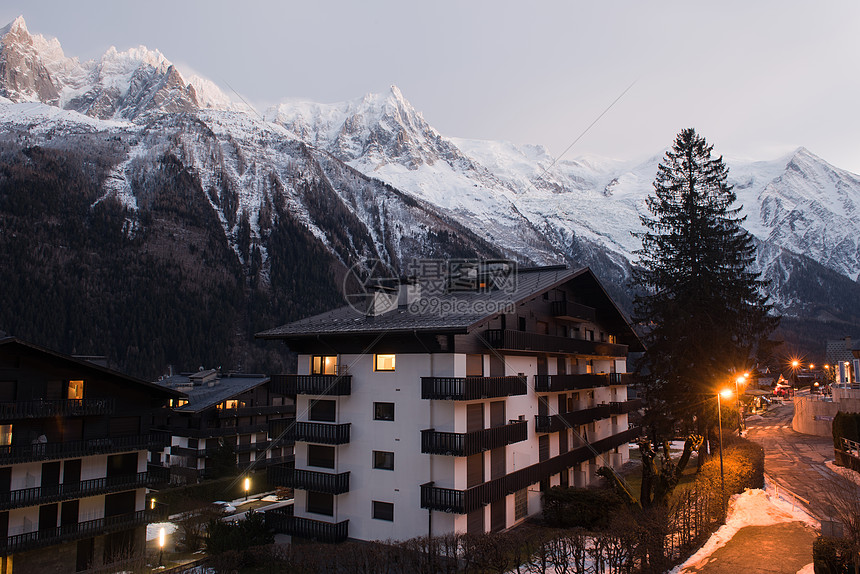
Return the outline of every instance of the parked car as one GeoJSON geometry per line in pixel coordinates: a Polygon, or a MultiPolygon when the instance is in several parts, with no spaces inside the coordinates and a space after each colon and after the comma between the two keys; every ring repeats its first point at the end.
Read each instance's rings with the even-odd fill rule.
{"type": "Polygon", "coordinates": [[[237,509],[231,504],[227,502],[223,501],[216,501],[212,503],[212,506],[221,511],[225,514],[230,514],[235,513],[237,509]]]}

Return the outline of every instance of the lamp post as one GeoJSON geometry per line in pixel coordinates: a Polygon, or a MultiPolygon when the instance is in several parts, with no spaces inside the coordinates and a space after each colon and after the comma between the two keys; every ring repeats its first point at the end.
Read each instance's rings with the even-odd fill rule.
{"type": "Polygon", "coordinates": [[[250,487],[250,479],[251,478],[247,477],[244,480],[244,484],[245,498],[246,502],[248,499],[248,495],[250,487]]]}
{"type": "Polygon", "coordinates": [[[738,415],[738,437],[742,436],[742,429],[743,427],[741,413],[741,406],[740,399],[739,386],[746,383],[746,379],[742,376],[740,376],[735,379],[736,395],[736,403],[738,415]]]}
{"type": "Polygon", "coordinates": [[[723,449],[721,416],[721,397],[727,399],[731,397],[731,389],[724,389],[717,393],[718,409],[718,420],[719,442],[720,469],[721,485],[721,494],[724,507],[725,505],[725,496],[724,473],[723,449]]]}
{"type": "Polygon", "coordinates": [[[160,548],[159,559],[159,566],[163,566],[163,554],[165,542],[165,528],[161,527],[159,531],[158,543],[160,548]]]}

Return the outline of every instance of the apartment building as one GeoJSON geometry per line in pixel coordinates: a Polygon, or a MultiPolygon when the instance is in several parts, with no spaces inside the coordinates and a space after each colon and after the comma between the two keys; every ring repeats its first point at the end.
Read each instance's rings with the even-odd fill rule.
{"type": "Polygon", "coordinates": [[[85,361],[35,346],[12,337],[0,338],[0,554],[0,573],[20,572],[61,573],[88,571],[137,556],[144,551],[146,524],[157,517],[146,506],[146,489],[154,478],[147,470],[147,449],[163,443],[167,436],[150,433],[152,414],[166,407],[168,400],[181,394],[85,361]]]}
{"type": "Polygon", "coordinates": [[[220,373],[217,369],[201,370],[197,372],[172,375],[155,382],[160,386],[182,393],[184,397],[171,400],[171,409],[163,413],[155,425],[171,434],[170,446],[153,454],[151,463],[169,468],[172,483],[193,483],[203,478],[210,478],[225,470],[214,467],[224,459],[219,459],[216,453],[225,448],[232,451],[232,469],[263,469],[271,463],[292,462],[292,441],[283,437],[273,441],[268,434],[270,424],[279,425],[292,422],[295,412],[295,396],[287,395],[272,388],[270,377],[259,374],[220,373]]]}
{"type": "Polygon", "coordinates": [[[570,270],[561,266],[519,270],[499,278],[497,265],[480,264],[446,277],[444,289],[416,282],[377,285],[369,290],[363,307],[351,305],[258,334],[260,338],[283,341],[298,357],[297,374],[280,377],[297,392],[296,424],[284,431],[295,439],[295,466],[270,466],[270,483],[295,488],[294,514],[268,512],[267,521],[278,530],[292,535],[330,541],[403,539],[454,532],[484,532],[508,529],[541,510],[540,490],[555,485],[586,486],[595,482],[597,469],[603,465],[618,467],[628,459],[628,443],[639,435],[628,426],[628,413],[639,405],[627,397],[627,353],[643,347],[625,318],[589,269],[570,270]]]}

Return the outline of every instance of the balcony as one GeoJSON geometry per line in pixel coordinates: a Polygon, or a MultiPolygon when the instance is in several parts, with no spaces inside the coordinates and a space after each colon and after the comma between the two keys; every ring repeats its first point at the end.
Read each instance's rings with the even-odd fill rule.
{"type": "Polygon", "coordinates": [[[539,334],[529,332],[509,330],[488,330],[483,334],[488,348],[500,350],[544,352],[598,356],[623,357],[627,355],[627,345],[615,344],[539,334]]]}
{"type": "Polygon", "coordinates": [[[616,402],[610,402],[610,412],[614,415],[626,414],[639,409],[642,407],[642,403],[641,399],[631,399],[631,400],[616,402]]]}
{"type": "Polygon", "coordinates": [[[570,301],[553,301],[551,304],[551,312],[554,317],[562,319],[580,322],[596,322],[596,310],[592,307],[570,301]]]}
{"type": "Polygon", "coordinates": [[[0,446],[0,465],[22,462],[70,458],[148,449],[159,450],[164,447],[162,435],[154,434],[150,435],[135,435],[53,443],[42,443],[0,446]]]}
{"type": "Polygon", "coordinates": [[[262,405],[258,406],[232,408],[216,409],[219,417],[254,416],[276,414],[281,414],[286,415],[295,413],[295,409],[294,405],[262,405]]]}
{"type": "Polygon", "coordinates": [[[346,374],[338,375],[327,375],[316,374],[312,375],[272,375],[270,387],[273,392],[289,395],[299,394],[306,395],[346,396],[351,394],[351,375],[346,374]]]}
{"type": "Polygon", "coordinates": [[[270,419],[268,422],[268,436],[274,439],[283,436],[287,438],[290,427],[295,424],[295,417],[288,418],[270,419]]]}
{"type": "Polygon", "coordinates": [[[502,477],[465,490],[437,487],[431,482],[420,485],[420,504],[422,508],[462,514],[466,514],[511,494],[547,479],[551,476],[580,463],[587,461],[595,457],[597,453],[605,453],[638,437],[641,432],[641,428],[633,428],[587,445],[576,448],[558,456],[512,472],[502,477]]]}
{"type": "Polygon", "coordinates": [[[259,424],[239,426],[227,426],[202,429],[188,428],[180,428],[172,427],[169,432],[178,437],[201,438],[213,438],[260,432],[267,432],[269,426],[268,422],[259,424]]]}
{"type": "Polygon", "coordinates": [[[336,445],[347,444],[350,440],[350,431],[351,423],[345,423],[339,424],[331,423],[309,422],[300,421],[295,423],[291,430],[287,432],[287,438],[296,441],[308,442],[321,444],[336,445]]]}
{"type": "Polygon", "coordinates": [[[526,375],[520,376],[492,377],[422,377],[422,399],[439,400],[475,400],[523,395],[527,394],[527,380],[526,375]]]}
{"type": "Polygon", "coordinates": [[[270,485],[275,486],[283,486],[336,495],[349,492],[349,485],[350,471],[337,474],[292,468],[285,466],[268,466],[267,471],[267,478],[270,485]]]}
{"type": "Polygon", "coordinates": [[[80,416],[113,414],[115,407],[114,399],[103,399],[77,399],[55,400],[39,400],[8,402],[0,402],[0,420],[14,420],[21,419],[66,416],[80,416]]]}
{"type": "Polygon", "coordinates": [[[427,454],[462,456],[468,456],[496,448],[523,441],[527,439],[527,421],[510,421],[508,425],[466,433],[441,432],[430,429],[421,431],[421,452],[427,454]]]}
{"type": "Polygon", "coordinates": [[[587,389],[609,386],[611,382],[610,374],[603,373],[601,374],[572,374],[538,375],[534,376],[535,392],[554,392],[587,389]]]}
{"type": "Polygon", "coordinates": [[[146,510],[141,510],[133,513],[103,518],[32,532],[10,536],[4,540],[0,538],[0,552],[10,554],[42,547],[55,545],[64,542],[73,540],[93,537],[113,532],[134,528],[162,518],[160,513],[146,510]]]}
{"type": "Polygon", "coordinates": [[[275,531],[293,536],[329,543],[337,543],[345,541],[348,536],[348,520],[337,523],[331,523],[294,516],[290,513],[278,509],[265,512],[265,518],[266,526],[275,531]]]}
{"type": "Polygon", "coordinates": [[[146,487],[151,485],[151,478],[147,471],[131,475],[83,480],[78,482],[14,490],[7,492],[0,492],[0,510],[47,504],[60,501],[146,487]]]}
{"type": "Polygon", "coordinates": [[[608,403],[590,408],[553,415],[535,415],[535,422],[536,432],[541,433],[549,433],[561,431],[567,428],[574,427],[590,423],[596,420],[607,418],[611,415],[611,407],[608,403]]]}

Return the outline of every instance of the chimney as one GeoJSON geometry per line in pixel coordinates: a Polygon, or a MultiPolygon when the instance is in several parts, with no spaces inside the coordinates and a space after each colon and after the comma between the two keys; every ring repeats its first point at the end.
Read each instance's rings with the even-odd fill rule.
{"type": "Polygon", "coordinates": [[[398,299],[397,303],[399,308],[405,308],[421,298],[421,284],[412,276],[411,278],[402,278],[398,288],[398,299]]]}

